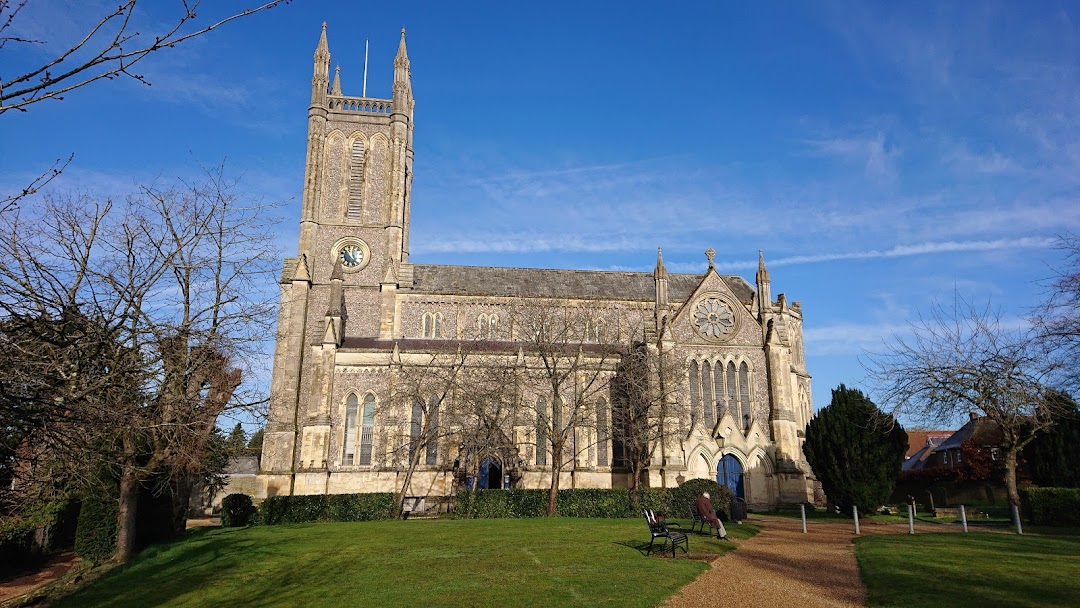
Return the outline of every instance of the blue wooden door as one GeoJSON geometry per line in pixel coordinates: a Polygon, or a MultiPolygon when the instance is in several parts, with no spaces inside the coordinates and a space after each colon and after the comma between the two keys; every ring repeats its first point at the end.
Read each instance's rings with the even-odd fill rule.
{"type": "Polygon", "coordinates": [[[741,464],[735,456],[728,454],[721,459],[717,466],[717,475],[716,480],[718,484],[726,487],[731,490],[736,497],[745,499],[743,477],[744,479],[743,469],[741,464]]]}

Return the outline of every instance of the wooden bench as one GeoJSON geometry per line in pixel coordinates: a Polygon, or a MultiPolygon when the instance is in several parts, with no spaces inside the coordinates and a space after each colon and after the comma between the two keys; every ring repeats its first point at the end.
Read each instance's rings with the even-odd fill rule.
{"type": "Polygon", "coordinates": [[[677,557],[675,549],[681,545],[684,552],[688,554],[688,537],[679,524],[675,523],[668,524],[664,519],[657,517],[651,510],[645,509],[644,515],[651,534],[651,539],[647,552],[648,556],[654,549],[654,544],[658,538],[663,542],[659,547],[659,551],[666,551],[670,547],[673,559],[677,557]]]}

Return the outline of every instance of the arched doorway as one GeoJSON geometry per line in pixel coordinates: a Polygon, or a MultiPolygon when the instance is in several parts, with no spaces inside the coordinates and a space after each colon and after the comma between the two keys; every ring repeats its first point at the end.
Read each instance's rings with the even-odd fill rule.
{"type": "Polygon", "coordinates": [[[727,454],[718,462],[716,480],[718,484],[726,487],[731,490],[736,497],[745,499],[743,467],[737,458],[731,454],[727,454]]]}
{"type": "Polygon", "coordinates": [[[482,460],[480,465],[476,489],[501,489],[503,486],[503,473],[500,461],[490,455],[482,460]]]}

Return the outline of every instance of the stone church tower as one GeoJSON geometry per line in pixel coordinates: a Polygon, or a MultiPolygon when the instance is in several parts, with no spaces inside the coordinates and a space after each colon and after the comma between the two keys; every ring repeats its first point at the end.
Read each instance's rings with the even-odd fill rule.
{"type": "MultiPolygon", "coordinates": [[[[810,472],[801,452],[803,433],[811,415],[810,386],[802,343],[802,309],[798,302],[772,298],[769,274],[761,256],[754,287],[738,276],[717,274],[710,249],[705,274],[669,274],[659,253],[653,273],[500,268],[415,264],[409,258],[414,103],[404,29],[395,58],[391,98],[356,97],[343,94],[339,69],[332,71],[325,23],[315,50],[298,255],[284,261],[269,414],[258,481],[260,498],[272,495],[390,491],[401,488],[403,468],[397,449],[416,438],[416,429],[439,424],[437,416],[394,401],[403,363],[431,353],[479,352],[480,360],[527,368],[529,335],[514,315],[523,308],[564,311],[581,320],[578,354],[609,375],[615,373],[597,352],[627,352],[633,344],[651,343],[678,362],[672,401],[682,404],[676,429],[656,452],[643,480],[651,486],[670,486],[698,477],[716,478],[756,507],[813,500],[810,472]]],[[[458,440],[429,445],[409,488],[417,500],[450,495],[467,483],[480,487],[545,487],[554,471],[537,426],[546,395],[525,390],[521,394],[535,404],[536,422],[517,418],[504,431],[508,446],[472,456],[458,440]]],[[[572,435],[576,452],[560,474],[562,487],[627,487],[630,480],[611,407],[612,397],[604,394],[572,435]]]]}

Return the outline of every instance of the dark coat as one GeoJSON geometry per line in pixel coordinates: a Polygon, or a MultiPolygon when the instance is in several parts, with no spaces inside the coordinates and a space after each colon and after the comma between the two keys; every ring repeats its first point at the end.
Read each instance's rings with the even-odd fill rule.
{"type": "Polygon", "coordinates": [[[720,521],[717,516],[715,511],[712,506],[710,499],[702,495],[697,498],[695,505],[699,513],[715,528],[720,528],[720,521]]]}

